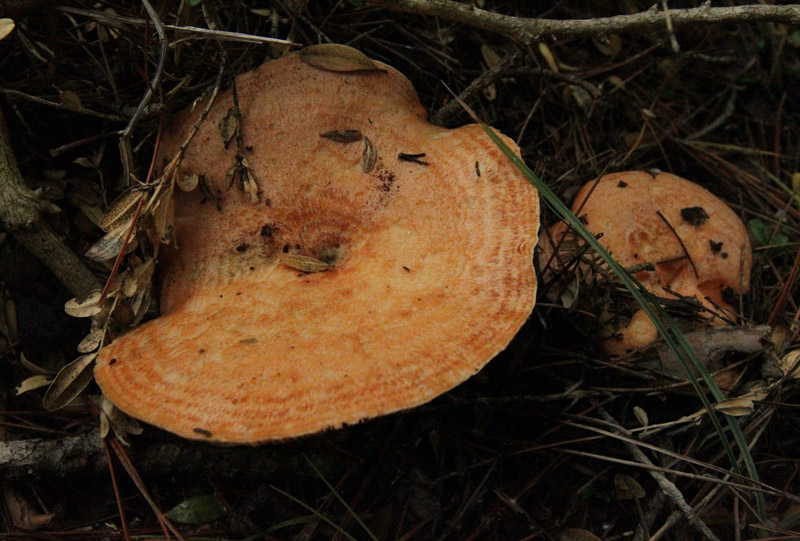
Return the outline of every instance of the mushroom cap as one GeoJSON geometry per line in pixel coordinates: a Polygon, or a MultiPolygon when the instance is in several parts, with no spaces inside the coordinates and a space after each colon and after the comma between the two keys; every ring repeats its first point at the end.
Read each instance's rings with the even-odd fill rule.
{"type": "MultiPolygon", "coordinates": [[[[236,78],[244,156],[259,189],[257,204],[241,189],[226,189],[226,174],[236,157],[235,140],[225,149],[219,129],[233,104],[231,91],[220,94],[182,160],[181,174],[205,174],[219,202],[220,210],[198,190],[175,194],[175,242],[161,254],[161,316],[128,332],[100,351],[94,375],[106,397],[128,414],[187,438],[234,443],[256,443],[302,435],[417,406],[463,382],[507,346],[534,307],[536,282],[531,260],[539,223],[537,193],[476,124],[451,131],[429,124],[411,83],[393,68],[377,63],[384,71],[341,73],[314,69],[292,54],[236,78]],[[346,142],[319,134],[358,129],[377,152],[372,168],[362,164],[366,140],[346,142]],[[286,255],[330,263],[330,270],[308,273],[284,264],[286,255]],[[425,156],[400,159],[401,153],[425,156]]],[[[173,157],[200,114],[202,103],[192,112],[184,112],[165,132],[162,164],[173,157]]]]}
{"type": "MultiPolygon", "coordinates": [[[[669,297],[666,287],[685,297],[695,297],[712,312],[737,313],[729,301],[731,294],[745,294],[749,287],[752,253],[747,231],[738,216],[721,200],[699,185],[669,173],[652,174],[643,170],[608,174],[583,186],[574,199],[572,209],[594,235],[602,233],[599,241],[623,267],[629,268],[646,263],[653,263],[655,271],[638,271],[635,276],[649,292],[661,297],[669,297]]],[[[620,355],[648,344],[658,338],[656,328],[643,311],[636,311],[626,326],[604,341],[604,348],[610,355],[620,355]]],[[[567,229],[565,223],[558,223],[549,229],[548,238],[557,243],[567,229]]],[[[722,323],[721,319],[705,312],[711,323],[722,323]]],[[[551,240],[544,239],[546,248],[551,240]]]]}

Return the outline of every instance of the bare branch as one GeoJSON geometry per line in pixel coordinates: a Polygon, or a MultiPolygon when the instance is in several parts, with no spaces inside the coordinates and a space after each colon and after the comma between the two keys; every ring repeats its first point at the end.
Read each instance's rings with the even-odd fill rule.
{"type": "Polygon", "coordinates": [[[702,25],[764,21],[791,24],[800,24],[800,5],[773,6],[769,5],[753,5],[713,8],[707,5],[690,9],[670,9],[668,14],[654,7],[638,14],[578,20],[561,20],[526,18],[503,15],[479,9],[469,4],[456,2],[452,0],[369,0],[369,4],[392,10],[437,17],[465,24],[483,30],[502,34],[526,44],[542,40],[581,37],[648,30],[666,30],[668,18],[674,28],[690,25],[702,25]]]}
{"type": "Polygon", "coordinates": [[[75,253],[71,251],[49,226],[41,218],[42,210],[49,205],[37,198],[33,191],[24,183],[16,163],[4,117],[0,110],[0,221],[6,229],[10,233],[37,258],[44,263],[62,284],[74,295],[79,298],[84,298],[94,289],[100,289],[100,283],[75,253]]]}

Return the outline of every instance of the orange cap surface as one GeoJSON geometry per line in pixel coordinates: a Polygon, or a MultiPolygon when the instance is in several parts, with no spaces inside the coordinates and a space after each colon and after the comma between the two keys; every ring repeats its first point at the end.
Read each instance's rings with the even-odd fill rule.
{"type": "MultiPolygon", "coordinates": [[[[654,271],[644,270],[636,273],[636,277],[648,291],[659,297],[676,298],[664,288],[686,297],[694,297],[711,311],[702,313],[717,323],[724,321],[711,314],[725,312],[730,316],[736,312],[728,301],[729,293],[745,293],[749,287],[752,253],[747,232],[739,217],[721,200],[704,188],[683,178],[667,173],[652,174],[643,170],[609,174],[583,185],[571,207],[593,234],[602,234],[599,241],[624,268],[650,263],[654,265],[654,271]]],[[[629,323],[604,342],[604,350],[613,355],[619,355],[644,346],[658,338],[655,327],[643,311],[636,311],[629,323]]],[[[549,238],[557,244],[567,228],[563,222],[550,227],[549,238]]],[[[544,238],[546,254],[552,253],[550,240],[544,238]]]]}
{"type": "MultiPolygon", "coordinates": [[[[219,128],[233,104],[231,91],[221,93],[188,149],[180,174],[205,174],[218,198],[220,210],[198,190],[175,194],[175,242],[161,253],[161,316],[123,335],[101,351],[95,369],[96,380],[107,397],[126,413],[187,438],[236,443],[255,443],[312,433],[423,404],[464,381],[506,347],[534,307],[536,281],[531,261],[539,223],[537,193],[476,124],[451,131],[429,124],[411,83],[396,70],[349,73],[323,71],[304,64],[296,54],[266,64],[237,78],[243,152],[258,187],[257,202],[239,188],[226,189],[226,174],[236,157],[235,141],[226,151],[219,128]],[[292,259],[331,266],[322,272],[300,272],[292,259]],[[354,129],[364,138],[330,136],[354,129]],[[375,152],[369,159],[366,138],[375,152]]],[[[202,103],[168,127],[162,153],[165,163],[175,154],[202,110],[202,103]]]]}

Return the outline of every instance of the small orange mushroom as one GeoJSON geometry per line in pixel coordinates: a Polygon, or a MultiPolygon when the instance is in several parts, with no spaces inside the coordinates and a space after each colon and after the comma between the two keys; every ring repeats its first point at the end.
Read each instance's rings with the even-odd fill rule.
{"type": "MultiPolygon", "coordinates": [[[[725,318],[736,318],[735,298],[748,291],[752,256],[748,234],[740,219],[724,202],[699,185],[672,174],[635,171],[610,174],[582,186],[572,205],[572,210],[594,235],[602,234],[599,241],[624,268],[640,269],[634,274],[647,290],[657,296],[669,298],[684,297],[697,299],[707,310],[703,312],[709,324],[722,324],[725,318]]],[[[657,339],[657,330],[644,311],[638,310],[628,319],[609,313],[604,315],[608,320],[603,347],[608,354],[616,356],[644,347],[657,339]]],[[[540,241],[544,254],[542,260],[550,259],[554,248],[569,230],[565,223],[556,223],[540,241]]],[[[575,254],[559,249],[551,269],[562,268],[575,254]]]]}
{"type": "MultiPolygon", "coordinates": [[[[537,193],[477,125],[450,130],[429,124],[411,83],[395,69],[375,61],[376,70],[332,71],[317,68],[292,54],[236,78],[241,149],[237,150],[228,125],[234,102],[232,92],[220,93],[181,162],[181,175],[203,175],[206,189],[175,194],[175,243],[161,251],[161,316],[121,336],[99,353],[94,375],[107,398],[128,414],[187,438],[218,442],[255,443],[313,433],[423,404],[465,380],[506,347],[534,307],[536,281],[531,260],[539,223],[537,193]],[[226,177],[241,150],[252,184],[250,192],[229,187],[226,177]]],[[[175,154],[197,120],[203,105],[183,114],[166,130],[162,154],[164,163],[175,154]]]]}

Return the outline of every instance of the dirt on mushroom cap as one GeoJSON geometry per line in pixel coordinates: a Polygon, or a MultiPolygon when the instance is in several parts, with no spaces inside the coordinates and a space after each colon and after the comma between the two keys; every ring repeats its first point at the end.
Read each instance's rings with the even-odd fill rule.
{"type": "MultiPolygon", "coordinates": [[[[220,211],[198,191],[175,196],[177,246],[162,254],[161,316],[124,335],[102,351],[94,374],[104,393],[125,412],[188,438],[225,442],[254,443],[306,434],[419,405],[465,381],[507,345],[533,309],[536,283],[531,262],[538,226],[538,199],[535,191],[476,125],[450,131],[428,124],[411,84],[395,70],[361,73],[336,73],[318,70],[289,55],[236,79],[244,155],[258,187],[257,204],[245,192],[225,186],[225,175],[238,151],[232,143],[225,149],[218,127],[233,104],[230,91],[220,95],[185,156],[180,173],[204,175],[219,200],[220,211]],[[307,274],[281,262],[281,253],[322,261],[331,269],[307,274]],[[363,168],[364,141],[337,140],[320,134],[358,130],[373,147],[372,168],[363,168]],[[398,156],[425,153],[424,163],[400,160],[398,156]]],[[[200,112],[184,113],[166,135],[162,157],[171,158],[200,112]]]]}

